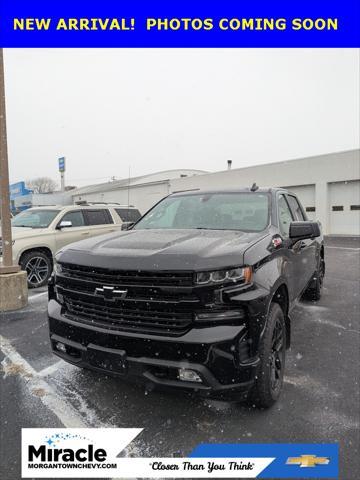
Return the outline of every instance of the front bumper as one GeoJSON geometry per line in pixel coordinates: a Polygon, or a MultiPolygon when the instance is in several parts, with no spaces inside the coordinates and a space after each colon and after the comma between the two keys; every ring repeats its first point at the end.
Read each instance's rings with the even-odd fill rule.
{"type": "Polygon", "coordinates": [[[48,312],[51,344],[54,354],[74,365],[141,382],[150,387],[157,386],[194,391],[205,396],[220,397],[235,393],[238,399],[241,394],[245,396],[253,384],[259,361],[258,356],[252,357],[244,356],[243,351],[246,346],[247,330],[245,323],[241,325],[225,325],[192,329],[180,337],[168,337],[110,330],[93,325],[87,325],[65,317],[61,314],[61,305],[53,298],[49,303],[48,312]],[[191,369],[199,375],[201,382],[181,381],[178,376],[179,369],[191,369]],[[65,345],[66,352],[59,350],[58,343],[65,345]]]}

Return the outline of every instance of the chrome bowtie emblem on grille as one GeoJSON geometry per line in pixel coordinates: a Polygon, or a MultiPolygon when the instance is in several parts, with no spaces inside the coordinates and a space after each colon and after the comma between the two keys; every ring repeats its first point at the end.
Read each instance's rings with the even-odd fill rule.
{"type": "Polygon", "coordinates": [[[103,297],[106,301],[114,301],[117,299],[122,299],[126,297],[128,291],[126,290],[117,289],[114,287],[106,286],[102,286],[104,287],[97,287],[95,290],[95,295],[103,297]]]}

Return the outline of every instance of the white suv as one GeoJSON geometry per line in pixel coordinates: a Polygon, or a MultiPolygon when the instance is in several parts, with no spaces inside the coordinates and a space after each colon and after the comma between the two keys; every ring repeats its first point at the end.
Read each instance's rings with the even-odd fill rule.
{"type": "MultiPolygon", "coordinates": [[[[133,223],[141,217],[140,213],[136,208],[114,204],[94,204],[63,206],[46,206],[27,209],[16,216],[12,219],[13,257],[14,261],[20,265],[22,269],[27,271],[29,288],[36,288],[46,284],[52,272],[54,255],[59,249],[68,244],[93,236],[114,232],[122,227],[123,223],[133,223]]],[[[0,237],[0,256],[2,246],[0,237]]]]}

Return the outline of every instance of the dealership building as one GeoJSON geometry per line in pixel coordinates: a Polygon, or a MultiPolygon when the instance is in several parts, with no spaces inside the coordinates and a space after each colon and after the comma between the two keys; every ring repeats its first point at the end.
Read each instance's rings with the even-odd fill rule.
{"type": "Polygon", "coordinates": [[[128,180],[123,180],[85,187],[69,192],[74,202],[82,201],[97,202],[115,202],[134,205],[143,213],[163,197],[172,192],[193,189],[237,188],[251,185],[255,182],[260,186],[273,186],[284,187],[297,194],[306,210],[309,219],[316,219],[321,221],[324,233],[328,235],[360,235],[360,149],[259,165],[243,168],[227,169],[219,172],[209,173],[197,170],[173,170],[135,178],[128,180]]]}
{"type": "Polygon", "coordinates": [[[143,214],[158,201],[169,194],[172,190],[172,182],[200,175],[207,173],[203,170],[181,169],[177,170],[168,170],[147,175],[87,186],[69,191],[74,202],[105,202],[109,203],[114,202],[124,205],[135,205],[143,214]]]}
{"type": "Polygon", "coordinates": [[[15,214],[26,209],[36,206],[63,205],[72,204],[72,197],[65,192],[39,193],[35,193],[31,190],[27,188],[24,181],[20,181],[9,186],[10,200],[10,208],[12,213],[15,214]]]}

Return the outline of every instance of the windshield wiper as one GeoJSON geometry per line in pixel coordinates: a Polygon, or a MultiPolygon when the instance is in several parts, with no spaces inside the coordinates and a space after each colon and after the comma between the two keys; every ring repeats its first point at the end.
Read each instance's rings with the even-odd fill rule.
{"type": "Polygon", "coordinates": [[[199,230],[207,230],[224,231],[241,231],[237,229],[223,228],[217,228],[201,227],[194,227],[194,229],[199,230]]]}
{"type": "Polygon", "coordinates": [[[41,226],[37,226],[29,225],[19,224],[21,225],[15,224],[17,225],[11,225],[14,227],[22,227],[36,229],[46,228],[48,227],[41,226]]]}

